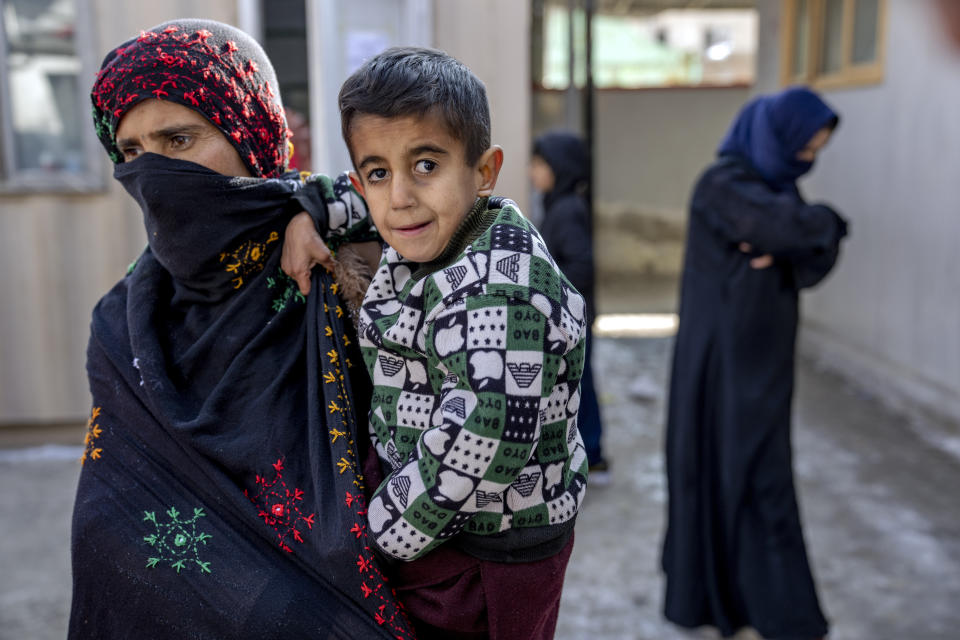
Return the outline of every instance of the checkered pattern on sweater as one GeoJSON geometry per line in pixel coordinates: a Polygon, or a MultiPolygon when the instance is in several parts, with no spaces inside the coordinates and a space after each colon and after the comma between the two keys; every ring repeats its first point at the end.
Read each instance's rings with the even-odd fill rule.
{"type": "Polygon", "coordinates": [[[560,273],[538,233],[510,200],[493,199],[474,210],[463,224],[488,225],[465,249],[440,269],[418,278],[422,265],[409,262],[388,246],[364,300],[359,329],[360,344],[374,384],[370,426],[372,439],[382,461],[392,469],[371,502],[368,519],[377,544],[388,556],[412,561],[461,531],[484,535],[524,527],[545,527],[569,522],[576,514],[586,486],[586,458],[576,422],[584,354],[584,300],[560,273]]]}

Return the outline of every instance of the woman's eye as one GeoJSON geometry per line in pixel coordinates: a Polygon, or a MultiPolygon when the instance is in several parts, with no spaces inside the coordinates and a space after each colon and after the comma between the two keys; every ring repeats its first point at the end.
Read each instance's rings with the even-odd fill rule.
{"type": "Polygon", "coordinates": [[[430,173],[437,167],[437,163],[431,160],[424,159],[417,162],[415,168],[416,171],[420,173],[430,173]]]}
{"type": "Polygon", "coordinates": [[[378,168],[370,171],[367,175],[368,181],[373,182],[378,182],[386,178],[387,172],[384,168],[378,168]]]}

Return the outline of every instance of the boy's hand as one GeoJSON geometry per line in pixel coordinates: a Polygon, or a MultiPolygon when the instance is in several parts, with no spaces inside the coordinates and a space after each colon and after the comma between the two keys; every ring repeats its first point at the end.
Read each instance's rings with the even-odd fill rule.
{"type": "Polygon", "coordinates": [[[333,256],[323,240],[317,232],[312,219],[306,212],[301,212],[294,217],[287,226],[285,233],[285,238],[281,261],[281,267],[283,271],[297,282],[300,292],[304,295],[308,295],[311,288],[310,274],[313,267],[319,264],[333,271],[335,263],[333,256]]]}

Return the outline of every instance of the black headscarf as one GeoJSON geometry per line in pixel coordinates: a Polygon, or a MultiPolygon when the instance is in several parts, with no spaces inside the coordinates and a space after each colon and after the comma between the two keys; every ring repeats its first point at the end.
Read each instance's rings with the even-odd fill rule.
{"type": "MultiPolygon", "coordinates": [[[[368,542],[358,418],[365,415],[368,383],[338,286],[326,272],[314,272],[312,296],[304,299],[279,268],[283,231],[293,212],[305,208],[321,223],[328,219],[349,230],[343,241],[368,232],[356,209],[362,204],[345,176],[335,182],[319,177],[303,184],[295,174],[274,178],[232,178],[190,162],[148,154],[116,166],[115,175],[142,207],[150,244],[129,274],[99,302],[93,313],[87,367],[94,406],[73,519],[73,602],[69,637],[206,638],[412,638],[407,622],[368,542]]],[[[278,135],[264,157],[280,157],[286,139],[278,135]]]]}
{"type": "Polygon", "coordinates": [[[549,193],[544,194],[545,206],[549,206],[551,201],[560,196],[572,193],[578,193],[585,196],[585,191],[589,177],[590,163],[588,150],[582,139],[574,133],[563,131],[552,131],[538,137],[534,142],[533,153],[543,158],[554,173],[554,185],[549,193]]]}
{"type": "Polygon", "coordinates": [[[580,137],[569,131],[552,131],[535,138],[532,152],[543,159],[553,172],[554,182],[552,189],[543,195],[544,216],[539,225],[539,230],[558,266],[586,301],[588,318],[595,318],[595,271],[593,247],[593,238],[588,189],[590,170],[590,161],[587,147],[580,137]]]}

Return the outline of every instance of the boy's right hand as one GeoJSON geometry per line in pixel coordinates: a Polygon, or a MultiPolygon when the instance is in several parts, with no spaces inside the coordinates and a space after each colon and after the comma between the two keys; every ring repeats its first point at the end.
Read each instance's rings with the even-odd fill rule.
{"type": "Polygon", "coordinates": [[[335,261],[332,254],[322,238],[317,232],[312,219],[306,212],[301,212],[290,221],[285,231],[285,239],[281,259],[281,268],[285,273],[296,281],[300,292],[304,295],[308,295],[311,288],[311,281],[310,276],[313,267],[319,264],[332,271],[335,265],[335,261]]]}

